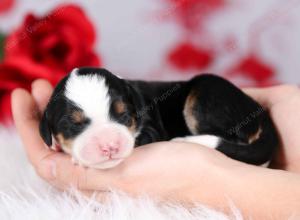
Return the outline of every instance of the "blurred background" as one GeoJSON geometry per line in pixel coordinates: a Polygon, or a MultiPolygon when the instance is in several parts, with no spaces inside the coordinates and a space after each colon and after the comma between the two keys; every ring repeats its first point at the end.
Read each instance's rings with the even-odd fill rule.
{"type": "Polygon", "coordinates": [[[22,87],[30,89],[30,83],[37,78],[45,78],[54,84],[73,68],[80,66],[102,66],[117,74],[126,78],[152,80],[169,80],[188,79],[195,75],[208,72],[224,76],[240,86],[267,86],[280,83],[300,83],[300,46],[298,42],[300,38],[300,0],[254,0],[250,1],[244,0],[134,0],[127,1],[81,0],[66,1],[50,0],[0,0],[0,120],[5,121],[10,118],[10,92],[17,87],[22,87]]]}

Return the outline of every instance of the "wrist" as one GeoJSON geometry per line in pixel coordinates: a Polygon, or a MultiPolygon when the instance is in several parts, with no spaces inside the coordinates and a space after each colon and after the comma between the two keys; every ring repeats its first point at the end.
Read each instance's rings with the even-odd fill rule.
{"type": "Polygon", "coordinates": [[[231,159],[216,151],[217,152],[211,152],[211,154],[207,154],[201,157],[202,161],[199,165],[200,168],[197,173],[196,181],[192,183],[187,193],[189,201],[201,202],[201,203],[212,207],[217,208],[223,211],[230,211],[230,204],[234,199],[238,187],[240,183],[237,178],[240,174],[240,166],[249,166],[239,162],[231,159]]]}
{"type": "Polygon", "coordinates": [[[300,206],[300,192],[299,187],[300,181],[300,177],[292,173],[280,170],[275,170],[241,163],[236,161],[229,166],[222,170],[218,169],[220,172],[224,172],[222,178],[225,182],[223,190],[227,198],[227,204],[229,200],[241,211],[245,218],[250,217],[254,219],[289,219],[293,213],[299,215],[298,207],[300,206]],[[229,180],[224,179],[228,176],[229,180]]]}

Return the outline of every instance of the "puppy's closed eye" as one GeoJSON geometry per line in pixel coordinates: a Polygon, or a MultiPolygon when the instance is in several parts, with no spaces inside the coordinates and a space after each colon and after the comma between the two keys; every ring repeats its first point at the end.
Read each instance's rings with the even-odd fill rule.
{"type": "Polygon", "coordinates": [[[113,111],[112,113],[115,117],[115,119],[117,122],[122,124],[129,128],[135,123],[135,120],[133,116],[132,112],[130,108],[130,106],[126,105],[125,102],[124,102],[120,100],[117,100],[113,102],[112,107],[113,107],[112,110],[113,111]]]}
{"type": "Polygon", "coordinates": [[[58,122],[58,128],[60,129],[57,131],[63,134],[64,134],[65,138],[75,137],[77,135],[82,132],[85,128],[90,122],[91,121],[83,116],[79,121],[78,119],[80,118],[73,118],[73,117],[72,113],[70,116],[68,115],[63,116],[58,122]]]}
{"type": "Polygon", "coordinates": [[[128,127],[132,125],[133,121],[133,116],[132,118],[129,114],[125,113],[123,113],[120,115],[120,119],[119,119],[121,123],[122,123],[128,127]]]}

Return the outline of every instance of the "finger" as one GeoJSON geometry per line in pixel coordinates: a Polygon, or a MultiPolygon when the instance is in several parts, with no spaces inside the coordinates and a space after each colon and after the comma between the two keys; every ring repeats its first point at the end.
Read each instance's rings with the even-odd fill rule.
{"type": "Polygon", "coordinates": [[[105,191],[109,190],[109,188],[113,187],[117,187],[117,181],[120,179],[119,176],[118,168],[114,168],[106,170],[95,169],[91,168],[86,168],[78,165],[74,165],[71,160],[57,160],[55,159],[57,167],[56,172],[56,180],[62,184],[66,186],[71,186],[75,187],[80,190],[92,190],[105,191]]]}
{"type": "Polygon", "coordinates": [[[53,91],[53,87],[51,85],[48,81],[41,79],[37,79],[39,80],[35,80],[32,84],[32,95],[37,105],[40,112],[43,112],[45,109],[48,102],[53,91]]]}
{"type": "Polygon", "coordinates": [[[269,102],[269,94],[270,94],[267,90],[267,89],[250,88],[245,88],[247,89],[243,89],[244,92],[250,96],[264,107],[268,107],[270,103],[269,102]]]}
{"type": "Polygon", "coordinates": [[[61,153],[55,153],[48,156],[44,158],[37,164],[36,169],[39,175],[49,182],[53,185],[61,189],[65,190],[73,187],[79,190],[88,190],[107,191],[111,188],[117,188],[117,182],[120,178],[119,176],[120,172],[115,168],[108,170],[100,170],[89,168],[85,168],[78,165],[74,165],[69,156],[65,154],[61,153]]]}
{"type": "Polygon", "coordinates": [[[13,116],[15,123],[17,129],[20,135],[29,159],[33,164],[35,164],[50,153],[53,153],[49,149],[45,147],[45,145],[39,134],[39,127],[38,110],[36,105],[32,97],[26,90],[20,89],[16,89],[12,94],[12,108],[13,116]]]}
{"type": "Polygon", "coordinates": [[[300,91],[298,87],[293,85],[278,85],[280,86],[276,86],[265,88],[259,88],[261,89],[253,88],[249,88],[243,89],[244,92],[253,98],[263,106],[268,108],[278,103],[282,102],[291,98],[298,95],[300,91]]]}

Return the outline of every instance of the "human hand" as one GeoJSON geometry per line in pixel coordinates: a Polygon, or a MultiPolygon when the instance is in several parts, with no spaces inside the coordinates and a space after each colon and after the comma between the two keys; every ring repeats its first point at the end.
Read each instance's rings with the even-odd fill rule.
{"type": "MultiPolygon", "coordinates": [[[[141,147],[135,149],[133,154],[118,166],[109,170],[102,170],[88,169],[73,165],[70,156],[63,153],[53,151],[47,148],[40,136],[38,128],[39,124],[39,117],[45,108],[53,89],[47,81],[39,80],[32,84],[32,95],[21,89],[17,89],[12,96],[12,101],[13,113],[16,126],[19,132],[29,159],[39,175],[47,181],[60,189],[67,189],[71,184],[87,194],[94,191],[106,191],[110,188],[114,188],[135,195],[146,193],[154,196],[158,196],[162,199],[166,198],[170,199],[171,195],[176,200],[200,200],[195,198],[195,191],[201,190],[201,186],[207,185],[207,187],[220,182],[215,179],[220,176],[214,172],[216,164],[222,164],[223,168],[228,163],[235,162],[218,152],[195,144],[170,142],[166,142],[156,143],[141,147]],[[207,177],[210,172],[211,178],[207,177]]],[[[205,193],[201,193],[201,196],[209,197],[210,191],[205,193]]]]}

